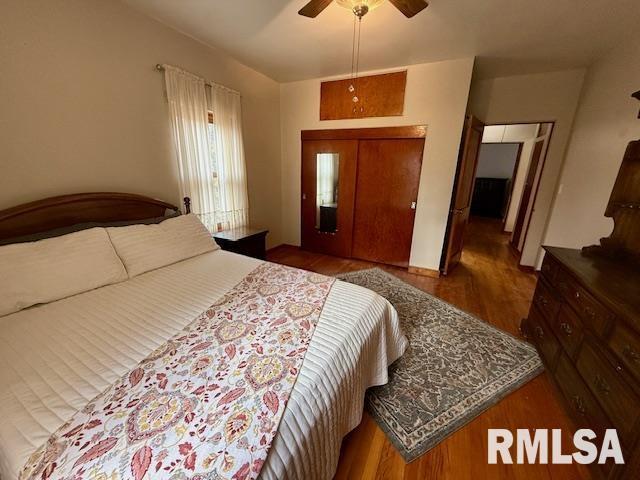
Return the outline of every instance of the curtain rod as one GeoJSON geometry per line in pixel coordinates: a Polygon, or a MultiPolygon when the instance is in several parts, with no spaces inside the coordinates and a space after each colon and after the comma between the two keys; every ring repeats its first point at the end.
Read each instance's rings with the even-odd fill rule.
{"type": "MultiPolygon", "coordinates": [[[[238,95],[241,97],[243,96],[237,91],[223,85],[213,82],[207,81],[209,80],[204,79],[205,81],[205,85],[206,85],[213,88],[213,87],[220,88],[227,91],[238,95]]],[[[155,67],[156,71],[160,72],[164,72],[165,68],[164,65],[160,64],[156,64],[155,67]]]]}

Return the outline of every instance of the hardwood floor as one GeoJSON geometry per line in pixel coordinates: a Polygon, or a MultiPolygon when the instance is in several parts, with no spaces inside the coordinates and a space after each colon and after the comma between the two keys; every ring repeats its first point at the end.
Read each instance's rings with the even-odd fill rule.
{"type": "MultiPolygon", "coordinates": [[[[504,399],[412,463],[406,464],[371,417],[365,411],[361,424],[344,439],[336,479],[362,480],[375,479],[528,479],[565,479],[590,478],[587,468],[580,465],[487,465],[487,429],[492,428],[506,428],[515,434],[517,428],[563,428],[563,453],[574,451],[571,439],[574,430],[560,403],[549,378],[544,373],[504,399]]],[[[409,274],[405,270],[356,260],[338,258],[303,251],[295,247],[281,246],[269,252],[267,260],[331,275],[343,272],[379,266],[409,283],[449,302],[504,330],[517,336],[521,319],[527,315],[536,282],[535,274],[520,271],[508,244],[508,236],[501,233],[501,223],[492,220],[473,219],[469,226],[461,263],[449,276],[436,279],[409,274]]],[[[515,448],[511,452],[515,459],[515,448]]]]}

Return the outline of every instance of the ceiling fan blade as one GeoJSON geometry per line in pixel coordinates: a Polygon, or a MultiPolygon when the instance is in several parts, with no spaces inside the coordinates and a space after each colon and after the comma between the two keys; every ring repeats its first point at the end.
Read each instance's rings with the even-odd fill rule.
{"type": "Polygon", "coordinates": [[[311,18],[315,18],[325,9],[331,4],[333,0],[312,0],[304,6],[298,13],[303,16],[311,18]]]}
{"type": "Polygon", "coordinates": [[[423,10],[429,6],[428,2],[424,0],[388,0],[408,18],[410,18],[421,12],[423,10]]]}

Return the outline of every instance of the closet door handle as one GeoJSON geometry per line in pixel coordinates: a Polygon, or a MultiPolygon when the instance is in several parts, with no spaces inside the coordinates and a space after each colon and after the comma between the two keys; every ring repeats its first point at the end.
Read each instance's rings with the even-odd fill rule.
{"type": "Polygon", "coordinates": [[[410,206],[411,210],[416,210],[417,203],[414,201],[412,201],[410,206]]]}

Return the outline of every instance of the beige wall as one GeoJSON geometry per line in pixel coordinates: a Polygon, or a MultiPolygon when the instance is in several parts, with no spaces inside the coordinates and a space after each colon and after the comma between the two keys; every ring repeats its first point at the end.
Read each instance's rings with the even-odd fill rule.
{"type": "Polygon", "coordinates": [[[537,123],[545,121],[554,121],[555,125],[534,208],[526,241],[522,251],[521,264],[530,266],[537,265],[542,255],[541,246],[566,149],[584,76],[584,69],[557,72],[516,76],[474,81],[472,85],[468,110],[488,124],[525,123],[537,123]]]}
{"type": "Polygon", "coordinates": [[[414,125],[427,125],[428,131],[421,175],[410,264],[417,267],[438,269],[442,250],[461,135],[473,66],[473,58],[409,66],[404,116],[397,117],[336,121],[319,121],[320,79],[283,84],[281,88],[282,154],[282,168],[283,242],[300,245],[300,158],[301,150],[300,131],[308,129],[330,129],[414,125]]]}
{"type": "Polygon", "coordinates": [[[634,42],[629,42],[609,53],[588,70],[582,95],[553,211],[545,240],[545,244],[576,248],[597,243],[600,238],[609,235],[613,226],[613,221],[603,216],[627,143],[640,138],[640,121],[637,117],[640,103],[629,96],[640,88],[640,39],[634,42]]]}
{"type": "Polygon", "coordinates": [[[269,227],[269,245],[280,243],[280,144],[279,85],[267,77],[210,48],[112,0],[11,0],[3,3],[0,18],[0,160],[0,209],[52,195],[86,191],[112,190],[141,193],[178,203],[176,167],[171,142],[162,76],[153,69],[156,63],[174,64],[240,91],[243,96],[244,129],[252,223],[269,227]]]}

